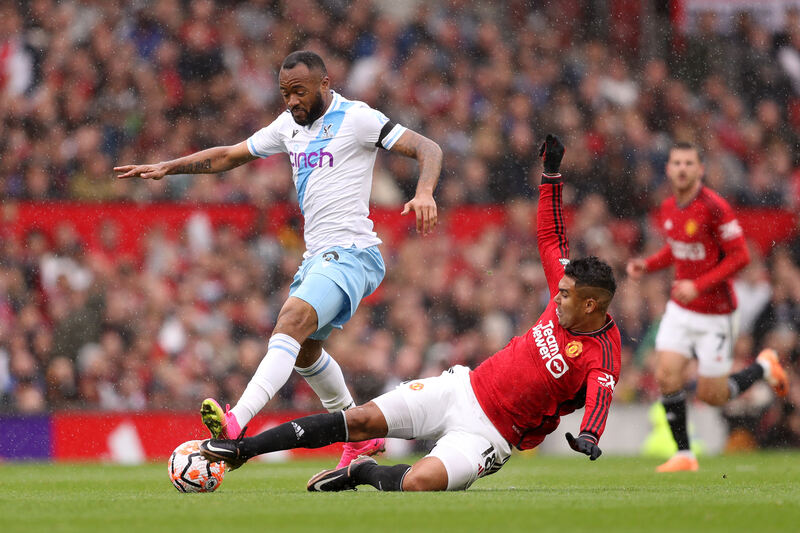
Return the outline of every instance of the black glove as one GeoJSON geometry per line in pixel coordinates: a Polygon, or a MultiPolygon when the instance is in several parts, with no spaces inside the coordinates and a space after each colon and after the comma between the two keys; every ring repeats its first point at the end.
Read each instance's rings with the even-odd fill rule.
{"type": "Polygon", "coordinates": [[[570,432],[566,433],[566,438],[569,445],[574,451],[582,453],[590,457],[592,461],[596,460],[602,453],[601,449],[597,445],[590,437],[582,434],[575,438],[570,432]]]}
{"type": "Polygon", "coordinates": [[[565,152],[565,147],[555,135],[548,134],[539,151],[539,155],[543,161],[544,165],[544,173],[549,174],[558,174],[561,162],[565,152]]]}

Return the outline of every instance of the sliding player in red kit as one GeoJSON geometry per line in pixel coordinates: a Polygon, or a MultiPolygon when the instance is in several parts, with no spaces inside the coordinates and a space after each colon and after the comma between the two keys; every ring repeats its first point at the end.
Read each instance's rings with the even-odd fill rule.
{"type": "Polygon", "coordinates": [[[497,471],[510,456],[512,447],[531,449],[557,428],[561,416],[586,407],[578,436],[566,433],[569,446],[595,460],[602,454],[597,444],[604,430],[613,392],[620,372],[620,336],[616,324],[606,312],[617,287],[610,266],[593,256],[570,262],[561,201],[562,182],[558,170],[565,150],[558,139],[549,134],[540,151],[544,165],[537,217],[539,250],[552,299],[537,322],[525,335],[513,338],[508,345],[473,370],[458,365],[435,377],[408,382],[362,406],[339,413],[319,414],[297,419],[252,437],[235,440],[210,439],[200,444],[203,455],[211,461],[225,461],[234,469],[258,454],[299,447],[316,448],[336,442],[381,437],[437,440],[431,453],[413,465],[380,466],[370,457],[358,457],[345,467],[321,472],[309,479],[308,491],[342,491],[367,483],[383,491],[464,490],[479,478],[497,471]]]}
{"type": "Polygon", "coordinates": [[[736,335],[735,311],[737,306],[731,278],[750,261],[742,230],[729,203],[701,183],[704,170],[698,148],[688,143],[677,143],[670,150],[666,170],[674,195],[665,200],[661,209],[660,218],[667,241],[662,249],[648,258],[633,259],[627,266],[628,275],[637,280],[642,274],[675,265],[675,282],[655,341],[657,354],[656,378],[660,387],[664,407],[678,451],[671,459],[657,468],[657,472],[696,471],[699,464],[690,449],[687,426],[686,403],[687,366],[694,355],[698,361],[697,398],[711,405],[720,406],[743,392],[759,379],[766,379],[779,395],[786,395],[788,380],[774,350],[765,349],[750,366],[734,374],[730,374],[733,361],[732,350],[736,335]]]}

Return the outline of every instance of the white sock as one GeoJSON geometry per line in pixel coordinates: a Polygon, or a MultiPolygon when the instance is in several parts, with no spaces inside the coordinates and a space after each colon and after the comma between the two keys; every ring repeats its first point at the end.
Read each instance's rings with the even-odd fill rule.
{"type": "Polygon", "coordinates": [[[347,387],[340,366],[323,348],[321,355],[315,363],[306,368],[295,367],[296,371],[303,377],[319,397],[324,407],[330,412],[342,411],[354,406],[354,401],[347,387]]]}
{"type": "Polygon", "coordinates": [[[286,382],[290,376],[300,349],[300,344],[293,338],[284,334],[275,334],[269,339],[268,350],[235,407],[231,410],[240,426],[244,427],[267,403],[286,382]]]}
{"type": "Polygon", "coordinates": [[[763,379],[769,382],[771,375],[771,366],[768,361],[756,358],[756,362],[763,368],[763,379]]]}

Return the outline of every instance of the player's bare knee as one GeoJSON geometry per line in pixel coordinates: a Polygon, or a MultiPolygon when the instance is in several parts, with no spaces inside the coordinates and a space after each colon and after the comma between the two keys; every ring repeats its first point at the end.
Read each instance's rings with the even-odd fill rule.
{"type": "Polygon", "coordinates": [[[406,475],[403,480],[402,489],[406,492],[429,491],[442,491],[447,489],[447,479],[442,480],[441,477],[425,470],[415,470],[413,467],[406,475]]]}
{"type": "Polygon", "coordinates": [[[367,404],[349,409],[345,413],[346,422],[350,441],[357,441],[386,436],[386,423],[380,411],[374,403],[371,402],[367,404]]]}
{"type": "Polygon", "coordinates": [[[287,302],[281,310],[277,320],[274,332],[286,334],[302,342],[317,329],[317,317],[316,312],[310,304],[298,299],[287,301],[287,302]]]}
{"type": "Polygon", "coordinates": [[[681,374],[670,368],[659,366],[656,368],[655,377],[656,381],[662,394],[670,394],[679,391],[683,386],[681,374]]]}

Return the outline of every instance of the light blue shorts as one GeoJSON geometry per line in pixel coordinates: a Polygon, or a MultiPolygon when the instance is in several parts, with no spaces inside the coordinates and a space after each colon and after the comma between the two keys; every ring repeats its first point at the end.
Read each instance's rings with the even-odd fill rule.
{"type": "Polygon", "coordinates": [[[292,282],[289,295],[302,299],[314,307],[318,317],[318,330],[309,337],[313,339],[324,340],[329,336],[333,328],[340,328],[352,317],[359,305],[361,300],[373,292],[383,280],[385,273],[385,264],[377,246],[361,249],[354,247],[346,248],[337,246],[305,259],[300,266],[292,282]]]}

